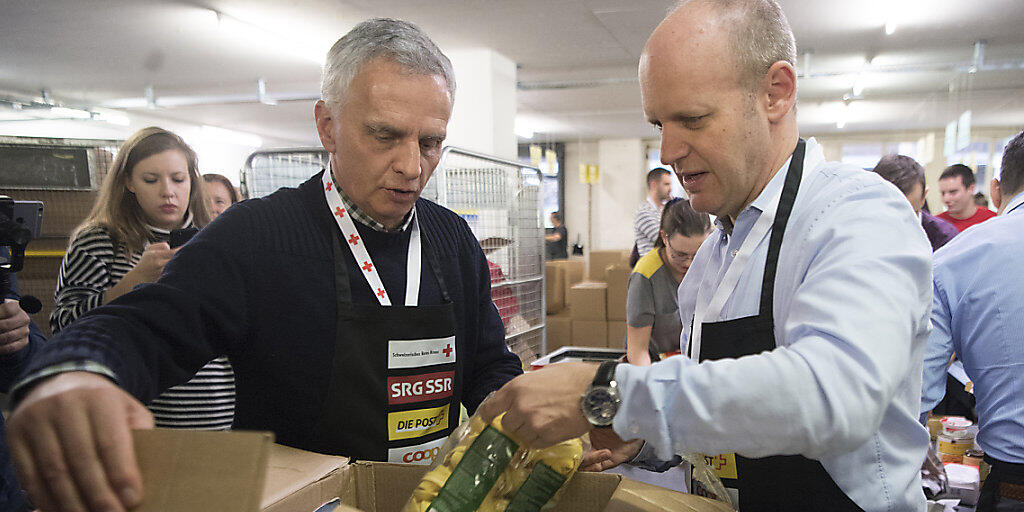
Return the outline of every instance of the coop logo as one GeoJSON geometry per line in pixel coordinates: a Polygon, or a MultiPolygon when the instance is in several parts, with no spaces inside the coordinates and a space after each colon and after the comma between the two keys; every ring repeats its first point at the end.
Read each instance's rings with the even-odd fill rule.
{"type": "Polygon", "coordinates": [[[389,398],[389,404],[404,404],[444,398],[452,396],[453,392],[454,372],[449,371],[420,375],[397,377],[388,377],[387,383],[389,398]]]}
{"type": "Polygon", "coordinates": [[[428,465],[439,455],[441,447],[447,438],[442,438],[437,440],[418,445],[400,448],[389,449],[388,456],[388,462],[394,463],[428,465]]]}
{"type": "Polygon", "coordinates": [[[389,440],[411,439],[424,436],[447,429],[449,422],[449,405],[440,407],[388,413],[389,440]]]}
{"type": "Polygon", "coordinates": [[[444,338],[425,339],[415,340],[390,340],[388,344],[388,369],[407,368],[415,368],[434,365],[456,363],[455,336],[444,338]]]}

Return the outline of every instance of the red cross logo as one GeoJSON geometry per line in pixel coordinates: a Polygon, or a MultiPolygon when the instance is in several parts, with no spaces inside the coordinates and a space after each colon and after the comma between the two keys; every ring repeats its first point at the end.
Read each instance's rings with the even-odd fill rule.
{"type": "Polygon", "coordinates": [[[359,238],[358,236],[353,234],[354,235],[350,235],[348,242],[353,245],[358,245],[359,238]]]}
{"type": "Polygon", "coordinates": [[[373,264],[368,261],[366,261],[361,268],[365,271],[368,272],[372,272],[373,270],[373,264]]]}
{"type": "Polygon", "coordinates": [[[326,190],[329,191],[333,190],[332,189],[333,182],[328,182],[326,186],[326,190]]]}
{"type": "Polygon", "coordinates": [[[450,344],[448,344],[445,349],[442,350],[446,357],[450,357],[451,353],[453,349],[452,349],[450,344]]]}
{"type": "Polygon", "coordinates": [[[719,455],[714,458],[714,467],[716,470],[720,470],[724,467],[728,465],[728,461],[724,455],[719,455]]]}
{"type": "Polygon", "coordinates": [[[344,216],[345,211],[346,210],[340,207],[336,207],[334,214],[340,218],[344,216]]]}
{"type": "Polygon", "coordinates": [[[383,288],[379,288],[376,294],[381,298],[383,298],[384,297],[386,292],[385,291],[383,288]]]}

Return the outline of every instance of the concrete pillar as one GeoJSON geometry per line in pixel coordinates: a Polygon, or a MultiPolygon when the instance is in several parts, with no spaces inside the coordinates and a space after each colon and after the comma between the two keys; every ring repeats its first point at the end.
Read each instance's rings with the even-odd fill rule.
{"type": "Polygon", "coordinates": [[[452,62],[456,77],[457,87],[453,112],[448,127],[446,144],[512,160],[516,159],[517,145],[514,129],[516,110],[516,63],[487,47],[445,51],[452,62]]]}

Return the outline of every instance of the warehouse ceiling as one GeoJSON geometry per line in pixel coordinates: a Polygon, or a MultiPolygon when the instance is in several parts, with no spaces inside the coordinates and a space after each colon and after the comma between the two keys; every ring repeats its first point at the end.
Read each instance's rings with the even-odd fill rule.
{"type": "MultiPolygon", "coordinates": [[[[158,118],[212,125],[252,133],[287,144],[315,144],[310,98],[317,96],[320,58],[334,40],[360,20],[373,16],[399,17],[419,23],[444,49],[490,47],[519,65],[518,122],[536,132],[535,140],[576,140],[580,138],[657,136],[642,118],[636,64],[644,42],[672,3],[664,0],[288,0],[211,0],[199,3],[158,0],[5,0],[0,18],[0,99],[14,97],[40,101],[40,90],[48,90],[47,100],[81,106],[126,109],[158,118]],[[268,105],[256,101],[257,79],[265,82],[268,105]]],[[[1024,122],[1024,15],[1017,0],[843,0],[781,0],[795,31],[800,54],[800,124],[805,133],[940,128],[966,110],[973,111],[973,126],[1021,126],[1024,122]]],[[[0,123],[26,116],[0,103],[0,123]]]]}

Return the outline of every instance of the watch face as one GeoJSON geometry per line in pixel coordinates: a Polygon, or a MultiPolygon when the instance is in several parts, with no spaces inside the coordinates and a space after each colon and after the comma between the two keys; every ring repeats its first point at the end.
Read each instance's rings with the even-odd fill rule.
{"type": "Polygon", "coordinates": [[[611,388],[602,386],[597,386],[590,389],[588,393],[584,396],[582,408],[588,418],[588,420],[596,425],[605,426],[611,424],[619,405],[619,399],[617,395],[611,388]]]}

